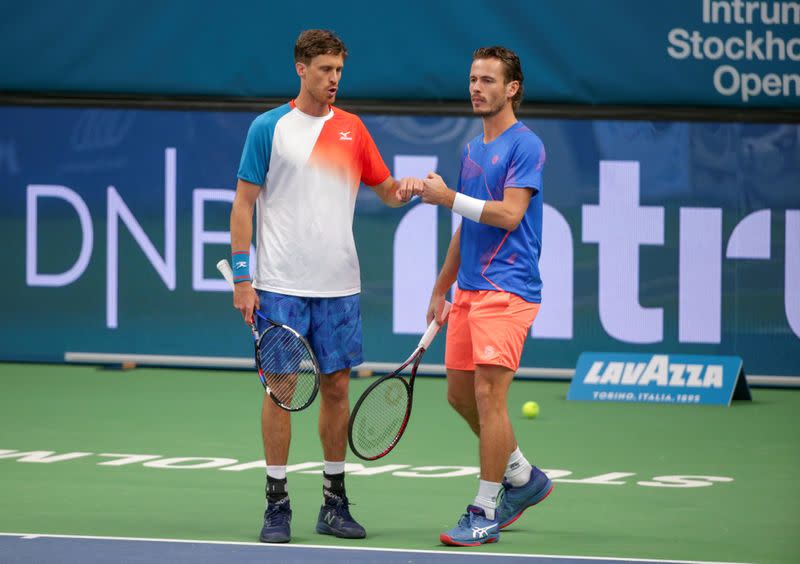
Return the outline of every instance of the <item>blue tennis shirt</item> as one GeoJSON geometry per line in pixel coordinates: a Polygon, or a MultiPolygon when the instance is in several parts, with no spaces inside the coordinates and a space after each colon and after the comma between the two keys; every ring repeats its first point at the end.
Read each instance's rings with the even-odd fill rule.
{"type": "Polygon", "coordinates": [[[521,122],[516,122],[493,141],[484,144],[483,133],[471,140],[463,151],[457,191],[482,200],[503,200],[505,188],[526,188],[532,191],[532,199],[518,227],[513,231],[478,223],[464,218],[461,225],[460,253],[461,263],[457,280],[459,288],[466,290],[495,290],[513,293],[529,302],[540,303],[542,284],[539,268],[542,234],[542,171],[545,160],[545,148],[540,138],[521,122]]]}

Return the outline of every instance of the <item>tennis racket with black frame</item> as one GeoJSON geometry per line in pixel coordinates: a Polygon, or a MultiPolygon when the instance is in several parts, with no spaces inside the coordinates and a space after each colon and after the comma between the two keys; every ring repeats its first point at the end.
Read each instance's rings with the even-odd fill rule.
{"type": "MultiPolygon", "coordinates": [[[[351,450],[355,455],[364,460],[375,460],[386,456],[397,444],[402,437],[408,425],[412,408],[415,377],[423,355],[440,329],[440,325],[434,319],[425,332],[413,353],[393,372],[382,377],[367,388],[357,401],[350,417],[348,428],[348,439],[351,450]],[[410,375],[406,378],[402,372],[411,365],[410,375]]],[[[445,302],[443,316],[446,320],[451,306],[450,302],[445,302]]]]}
{"type": "MultiPolygon", "coordinates": [[[[256,309],[253,313],[253,321],[250,325],[255,345],[255,362],[261,383],[269,396],[280,408],[291,412],[300,411],[308,407],[314,400],[319,390],[320,382],[320,369],[318,361],[309,343],[302,335],[292,328],[269,318],[256,309]],[[255,321],[256,314],[267,323],[266,329],[259,334],[255,321]]],[[[224,258],[215,265],[232,288],[234,288],[233,275],[230,265],[224,258]]]]}

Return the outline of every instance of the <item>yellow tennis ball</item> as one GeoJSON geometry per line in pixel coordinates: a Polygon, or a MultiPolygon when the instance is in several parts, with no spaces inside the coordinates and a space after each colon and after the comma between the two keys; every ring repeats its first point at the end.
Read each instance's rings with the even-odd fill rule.
{"type": "Polygon", "coordinates": [[[534,401],[528,401],[523,404],[522,408],[522,412],[525,417],[530,418],[534,418],[538,416],[540,409],[538,403],[534,401]]]}

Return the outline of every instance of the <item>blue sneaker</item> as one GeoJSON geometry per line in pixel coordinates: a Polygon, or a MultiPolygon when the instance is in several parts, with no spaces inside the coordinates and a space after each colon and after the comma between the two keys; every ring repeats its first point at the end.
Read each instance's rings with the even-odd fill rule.
{"type": "Polygon", "coordinates": [[[325,501],[320,510],[316,527],[316,532],[320,534],[326,534],[335,536],[341,538],[351,538],[356,539],[365,538],[366,534],[365,529],[358,523],[354,519],[351,515],[349,509],[349,502],[346,496],[341,497],[333,495],[326,495],[325,501]]]}
{"type": "Polygon", "coordinates": [[[440,541],[447,545],[468,547],[481,545],[485,543],[493,543],[499,541],[499,524],[497,520],[491,520],[487,518],[483,509],[470,504],[467,508],[466,513],[461,516],[456,527],[440,535],[440,541]]]}
{"type": "Polygon", "coordinates": [[[290,526],[292,515],[289,498],[287,497],[276,503],[269,503],[264,514],[264,521],[259,538],[261,542],[270,543],[285,543],[290,541],[290,526]]]}
{"type": "Polygon", "coordinates": [[[552,481],[540,470],[534,466],[531,471],[530,479],[525,485],[514,487],[504,479],[503,484],[504,491],[497,509],[496,516],[501,530],[517,520],[527,508],[536,505],[545,499],[553,489],[552,481]]]}

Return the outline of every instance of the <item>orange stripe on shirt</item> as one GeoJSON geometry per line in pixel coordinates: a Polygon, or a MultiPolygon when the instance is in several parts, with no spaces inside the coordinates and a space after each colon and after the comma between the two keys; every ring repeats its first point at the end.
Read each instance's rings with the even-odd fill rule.
{"type": "Polygon", "coordinates": [[[494,282],[485,275],[486,270],[488,269],[492,262],[495,257],[507,239],[511,231],[507,231],[501,242],[496,249],[492,255],[484,268],[481,272],[482,277],[494,287],[500,291],[505,291],[494,282]]]}
{"type": "Polygon", "coordinates": [[[334,116],[324,124],[310,156],[309,162],[322,166],[346,179],[349,186],[356,190],[362,181],[369,186],[375,186],[388,178],[390,174],[368,131],[359,118],[354,114],[333,108],[334,116]]]}

